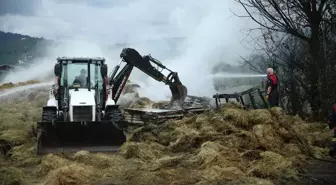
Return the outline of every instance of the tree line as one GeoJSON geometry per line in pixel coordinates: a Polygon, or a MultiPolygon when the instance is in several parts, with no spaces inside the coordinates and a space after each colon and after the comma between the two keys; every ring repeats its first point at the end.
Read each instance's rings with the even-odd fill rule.
{"type": "Polygon", "coordinates": [[[46,46],[51,45],[52,41],[41,38],[32,37],[15,33],[8,33],[1,31],[0,32],[0,42],[1,40],[0,49],[0,65],[6,64],[9,65],[15,65],[19,64],[19,61],[28,62],[33,60],[44,55],[46,46]]]}

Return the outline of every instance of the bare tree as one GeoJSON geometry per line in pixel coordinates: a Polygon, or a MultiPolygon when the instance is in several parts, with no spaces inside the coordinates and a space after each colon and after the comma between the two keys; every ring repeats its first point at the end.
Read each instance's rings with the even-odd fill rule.
{"type": "MultiPolygon", "coordinates": [[[[292,36],[307,44],[308,47],[309,57],[304,64],[300,63],[302,75],[304,73],[306,83],[302,83],[309,96],[309,100],[314,118],[318,118],[319,109],[322,104],[321,92],[322,90],[319,85],[321,84],[321,76],[328,66],[326,61],[325,48],[323,44],[323,38],[327,34],[322,31],[326,29],[327,25],[332,24],[335,14],[335,0],[322,0],[318,1],[314,0],[236,0],[246,11],[249,17],[261,26],[266,32],[271,34],[264,34],[270,36],[275,33],[282,33],[282,37],[292,36]]],[[[291,65],[287,67],[299,67],[296,61],[291,61],[291,65]]],[[[274,39],[271,37],[269,38],[265,38],[265,40],[274,39]]]]}

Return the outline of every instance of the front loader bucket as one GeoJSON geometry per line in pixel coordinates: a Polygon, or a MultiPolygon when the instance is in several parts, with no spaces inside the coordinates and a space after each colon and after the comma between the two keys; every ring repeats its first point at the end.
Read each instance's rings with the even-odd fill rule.
{"type": "Polygon", "coordinates": [[[38,141],[37,154],[40,155],[51,153],[71,153],[76,152],[82,150],[86,150],[92,152],[114,152],[118,151],[119,147],[126,141],[126,137],[123,130],[118,129],[112,122],[104,121],[99,122],[38,122],[38,141]]]}
{"type": "Polygon", "coordinates": [[[174,109],[175,108],[181,108],[183,103],[187,96],[187,88],[183,85],[177,85],[173,86],[170,86],[170,89],[172,93],[172,97],[170,103],[170,108],[174,109]]]}

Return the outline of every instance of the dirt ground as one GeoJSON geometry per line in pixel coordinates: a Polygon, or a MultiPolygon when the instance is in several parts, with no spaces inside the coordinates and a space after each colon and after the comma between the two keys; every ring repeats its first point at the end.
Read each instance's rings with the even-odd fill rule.
{"type": "Polygon", "coordinates": [[[335,185],[336,183],[336,159],[328,159],[324,160],[314,160],[310,161],[306,167],[303,170],[301,174],[299,179],[296,181],[292,181],[288,182],[279,180],[280,181],[276,184],[287,185],[294,185],[298,184],[303,185],[335,185]]]}

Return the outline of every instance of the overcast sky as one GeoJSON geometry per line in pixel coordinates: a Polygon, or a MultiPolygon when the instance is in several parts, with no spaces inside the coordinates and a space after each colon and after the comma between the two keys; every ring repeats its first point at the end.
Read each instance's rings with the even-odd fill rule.
{"type": "MultiPolygon", "coordinates": [[[[141,40],[149,38],[156,38],[180,36],[186,36],[195,30],[201,23],[205,19],[213,14],[217,14],[216,20],[219,26],[226,22],[226,27],[217,28],[223,30],[223,35],[232,33],[232,30],[238,30],[244,28],[246,21],[241,20],[237,23],[237,18],[233,16],[229,9],[238,12],[242,10],[239,6],[233,4],[233,0],[211,0],[207,1],[201,0],[172,0],[168,1],[150,0],[128,0],[124,1],[116,0],[0,0],[0,30],[25,34],[33,36],[42,36],[51,39],[67,39],[72,38],[87,39],[103,39],[106,41],[118,41],[123,42],[126,40],[141,40]]],[[[209,27],[209,29],[214,29],[215,27],[209,27]]]]}
{"type": "MultiPolygon", "coordinates": [[[[198,70],[198,75],[189,82],[194,83],[197,78],[202,78],[201,72],[208,73],[214,62],[223,61],[227,63],[236,63],[239,56],[250,52],[241,45],[246,33],[241,30],[255,26],[251,20],[239,18],[233,15],[230,9],[237,13],[244,13],[242,7],[230,0],[148,0],[35,0],[0,0],[0,31],[13,32],[56,40],[77,40],[92,43],[85,45],[81,44],[73,45],[64,48],[58,49],[55,55],[61,55],[60,50],[65,54],[74,54],[108,55],[89,45],[93,43],[142,43],[135,46],[143,54],[150,53],[155,56],[164,56],[159,54],[167,51],[167,45],[164,41],[157,45],[145,46],[148,39],[158,39],[176,37],[186,38],[184,42],[177,48],[179,54],[176,53],[175,60],[165,63],[174,70],[177,70],[185,81],[198,70]]],[[[191,91],[195,92],[203,88],[196,87],[191,91]]]]}

